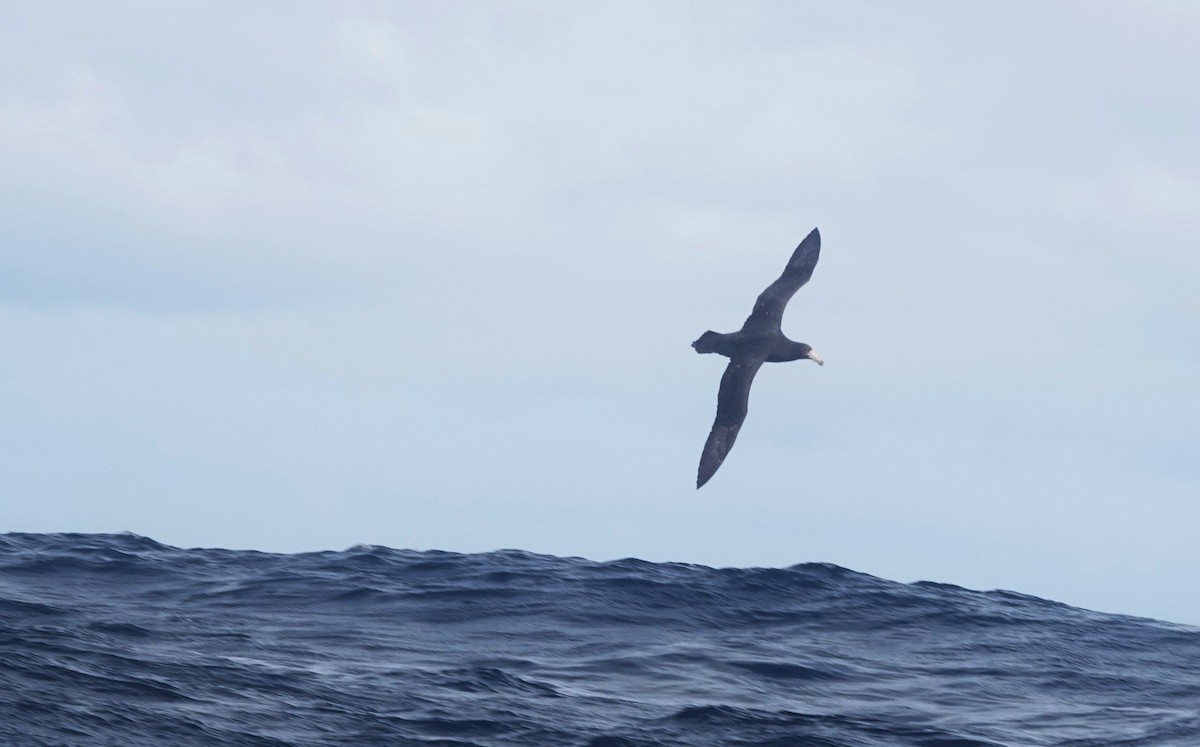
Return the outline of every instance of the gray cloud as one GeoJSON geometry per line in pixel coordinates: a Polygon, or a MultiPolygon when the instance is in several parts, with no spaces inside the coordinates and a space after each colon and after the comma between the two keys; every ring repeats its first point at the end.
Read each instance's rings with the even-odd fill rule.
{"type": "Polygon", "coordinates": [[[1188,3],[985,6],[949,4],[436,4],[16,6],[0,11],[0,232],[0,397],[7,405],[0,440],[22,453],[21,468],[0,477],[0,490],[22,498],[11,529],[141,531],[168,542],[302,549],[370,542],[470,551],[512,545],[548,552],[746,564],[828,560],[890,577],[1009,587],[1082,605],[1197,621],[1200,610],[1178,595],[1198,557],[1183,528],[1196,524],[1196,352],[1200,153],[1194,143],[1200,103],[1189,89],[1199,17],[1188,3]],[[734,329],[795,244],[815,224],[826,238],[822,263],[785,318],[787,332],[819,349],[830,365],[767,367],[756,384],[749,421],[721,475],[699,495],[689,489],[721,367],[686,346],[703,329],[734,329]]]}

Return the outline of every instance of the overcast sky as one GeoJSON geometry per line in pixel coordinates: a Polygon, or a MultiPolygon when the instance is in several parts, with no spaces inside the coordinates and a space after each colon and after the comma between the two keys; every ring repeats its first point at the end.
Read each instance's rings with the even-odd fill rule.
{"type": "Polygon", "coordinates": [[[893,579],[1011,589],[1091,608],[1200,624],[1200,249],[1200,4],[1192,2],[602,2],[584,3],[12,2],[0,12],[0,532],[133,531],[169,544],[299,551],[367,544],[466,551],[512,548],[601,559],[627,557],[743,566],[825,561],[893,579]],[[693,486],[725,359],[694,354],[688,344],[704,330],[733,331],[812,226],[824,236],[821,264],[787,309],[784,332],[815,347],[827,363],[767,364],[759,374],[736,449],[703,491],[693,486]]]}

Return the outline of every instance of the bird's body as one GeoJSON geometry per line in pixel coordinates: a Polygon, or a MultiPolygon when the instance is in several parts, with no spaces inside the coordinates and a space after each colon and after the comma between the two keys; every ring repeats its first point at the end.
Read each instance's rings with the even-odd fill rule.
{"type": "Polygon", "coordinates": [[[760,294],[751,313],[739,331],[726,334],[707,331],[691,344],[698,353],[716,353],[731,358],[720,384],[716,418],[703,450],[698,471],[697,488],[703,486],[716,472],[731,448],[748,411],[749,390],[755,375],[763,362],[784,362],[807,358],[823,365],[821,358],[814,353],[809,345],[788,339],[780,329],[784,309],[795,292],[809,280],[819,257],[820,235],[815,228],[796,249],[782,275],[760,294]]]}

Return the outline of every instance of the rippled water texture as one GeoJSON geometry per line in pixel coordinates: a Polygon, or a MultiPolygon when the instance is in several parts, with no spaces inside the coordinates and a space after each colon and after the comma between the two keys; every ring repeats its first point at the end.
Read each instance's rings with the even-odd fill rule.
{"type": "Polygon", "coordinates": [[[819,563],[784,569],[722,569],[631,560],[603,563],[509,551],[475,555],[359,547],[342,552],[277,555],[244,551],[176,549],[133,535],[8,535],[0,535],[0,745],[369,745],[649,747],[663,745],[877,746],[964,747],[971,745],[1200,745],[1200,629],[1149,620],[1100,614],[1008,592],[976,592],[932,583],[900,584],[819,563]]]}

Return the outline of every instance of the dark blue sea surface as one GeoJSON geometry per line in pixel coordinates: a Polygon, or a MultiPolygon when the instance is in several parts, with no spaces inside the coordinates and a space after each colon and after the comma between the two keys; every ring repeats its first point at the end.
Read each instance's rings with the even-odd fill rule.
{"type": "Polygon", "coordinates": [[[0,535],[0,745],[315,745],[648,747],[662,745],[889,747],[1200,745],[1200,628],[1097,613],[1010,592],[980,592],[934,583],[902,584],[819,563],[780,569],[726,569],[626,560],[604,563],[510,551],[470,555],[361,546],[344,551],[286,555],[212,549],[177,549],[136,535],[0,535]]]}

